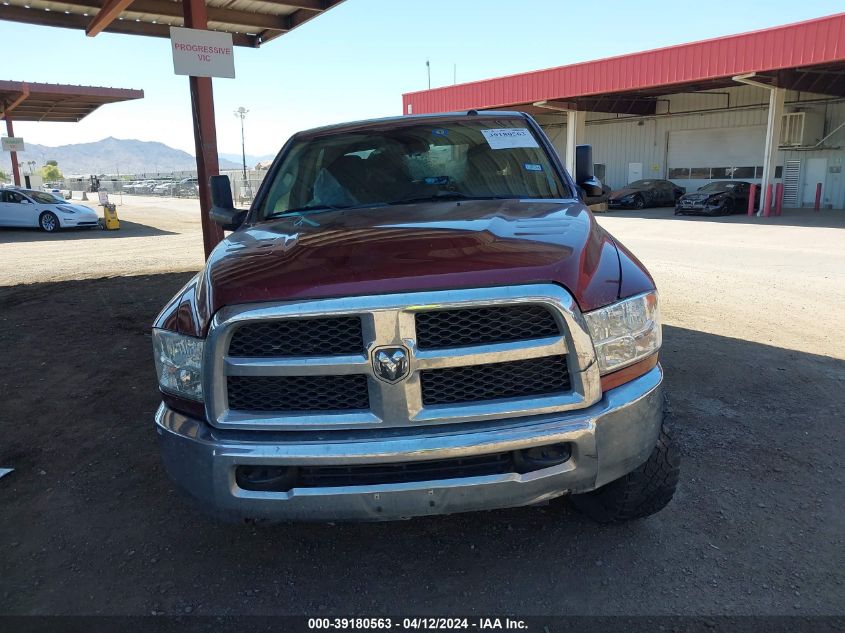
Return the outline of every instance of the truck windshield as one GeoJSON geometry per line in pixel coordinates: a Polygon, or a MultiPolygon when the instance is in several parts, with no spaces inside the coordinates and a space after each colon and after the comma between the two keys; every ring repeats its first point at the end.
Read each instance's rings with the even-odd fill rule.
{"type": "Polygon", "coordinates": [[[485,118],[467,120],[403,125],[323,136],[301,141],[293,146],[277,172],[258,215],[261,219],[310,210],[397,205],[427,200],[510,198],[569,198],[568,189],[561,183],[544,150],[524,119],[514,118],[485,118]]]}

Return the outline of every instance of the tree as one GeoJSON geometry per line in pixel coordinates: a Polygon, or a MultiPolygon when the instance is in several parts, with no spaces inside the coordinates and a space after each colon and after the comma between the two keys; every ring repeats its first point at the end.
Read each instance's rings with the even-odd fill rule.
{"type": "Polygon", "coordinates": [[[63,176],[54,161],[49,161],[46,165],[41,168],[41,172],[43,181],[48,182],[52,182],[62,180],[63,176]]]}
{"type": "Polygon", "coordinates": [[[57,161],[53,160],[49,160],[45,162],[47,166],[53,166],[57,167],[58,165],[57,161]]]}
{"type": "Polygon", "coordinates": [[[4,170],[0,170],[0,182],[5,182],[9,180],[8,176],[4,170]]]}

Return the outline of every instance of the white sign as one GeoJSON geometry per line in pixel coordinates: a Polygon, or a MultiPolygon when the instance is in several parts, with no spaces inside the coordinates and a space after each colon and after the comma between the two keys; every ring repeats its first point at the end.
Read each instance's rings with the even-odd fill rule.
{"type": "Polygon", "coordinates": [[[234,78],[235,74],[233,51],[233,41],[232,34],[228,33],[177,27],[170,27],[171,44],[175,74],[199,77],[211,77],[234,78]]]}
{"type": "Polygon", "coordinates": [[[99,204],[104,205],[109,203],[109,199],[108,192],[100,191],[98,192],[99,204]]]}
{"type": "Polygon", "coordinates": [[[481,130],[490,147],[494,149],[529,148],[534,148],[538,147],[538,143],[531,133],[528,128],[501,128],[499,129],[485,129],[481,130]]]}
{"type": "Polygon", "coordinates": [[[25,149],[23,137],[3,137],[0,139],[0,143],[2,146],[2,151],[17,152],[23,152],[25,149]]]}

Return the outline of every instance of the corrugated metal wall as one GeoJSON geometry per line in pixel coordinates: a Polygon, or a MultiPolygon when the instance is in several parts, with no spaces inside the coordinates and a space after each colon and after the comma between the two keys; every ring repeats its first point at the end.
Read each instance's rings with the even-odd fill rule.
{"type": "Polygon", "coordinates": [[[751,32],[526,73],[403,94],[403,114],[457,111],[475,108],[506,108],[548,99],[564,100],[580,96],[619,92],[672,84],[692,83],[718,77],[728,77],[747,72],[759,72],[827,63],[845,58],[845,14],[838,14],[801,22],[751,32]]]}
{"type": "MultiPolygon", "coordinates": [[[[587,118],[585,142],[592,145],[594,162],[606,165],[605,182],[615,189],[627,183],[628,163],[642,163],[643,177],[666,178],[669,132],[680,130],[740,127],[766,125],[767,115],[768,91],[752,87],[740,87],[706,93],[672,95],[660,106],[663,112],[671,111],[672,115],[652,117],[618,117],[602,113],[590,113],[587,118]]],[[[807,158],[825,157],[829,166],[823,191],[823,202],[836,208],[845,208],[845,182],[841,171],[845,156],[845,127],[826,142],[824,146],[833,146],[841,148],[810,151],[781,151],[778,164],[783,165],[785,160],[801,160],[803,165],[807,158]]],[[[799,107],[817,109],[826,113],[825,134],[829,133],[845,121],[845,102],[808,94],[788,92],[786,111],[792,111],[799,107]]],[[[561,155],[565,152],[566,137],[565,114],[537,117],[561,155]]],[[[764,149],[759,147],[761,165],[764,149]]]]}

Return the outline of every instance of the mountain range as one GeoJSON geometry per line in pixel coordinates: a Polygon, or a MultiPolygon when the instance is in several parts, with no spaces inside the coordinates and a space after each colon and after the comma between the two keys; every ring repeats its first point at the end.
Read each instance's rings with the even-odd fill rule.
{"type": "MultiPolygon", "coordinates": [[[[88,174],[117,174],[166,173],[174,171],[192,171],[196,169],[196,158],[187,152],[156,142],[109,137],[98,141],[53,147],[26,142],[26,150],[18,154],[18,162],[35,161],[35,169],[41,168],[48,160],[55,160],[63,175],[88,174]]],[[[241,154],[219,154],[220,169],[236,169],[241,168],[241,154]]],[[[10,174],[11,168],[9,154],[3,151],[0,155],[0,169],[10,174]]],[[[273,158],[273,156],[257,156],[247,155],[247,167],[252,168],[259,162],[273,158]]]]}

